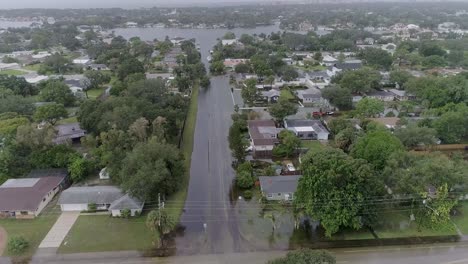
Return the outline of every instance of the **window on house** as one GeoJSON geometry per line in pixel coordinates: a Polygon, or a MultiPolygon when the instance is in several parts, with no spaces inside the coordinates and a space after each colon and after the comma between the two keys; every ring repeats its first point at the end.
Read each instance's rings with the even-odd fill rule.
{"type": "Polygon", "coordinates": [[[281,193],[278,193],[278,196],[281,196],[281,193]]]}
{"type": "Polygon", "coordinates": [[[43,198],[42,201],[44,202],[46,199],[47,198],[43,198]]]}
{"type": "Polygon", "coordinates": [[[268,197],[271,198],[274,196],[272,194],[268,194],[268,197]]]}
{"type": "Polygon", "coordinates": [[[298,134],[298,137],[303,138],[305,136],[302,134],[298,134]]]}
{"type": "Polygon", "coordinates": [[[21,211],[20,214],[23,215],[28,215],[28,211],[21,211]]]}
{"type": "Polygon", "coordinates": [[[308,134],[307,136],[310,138],[314,137],[314,134],[312,133],[308,134]]]}

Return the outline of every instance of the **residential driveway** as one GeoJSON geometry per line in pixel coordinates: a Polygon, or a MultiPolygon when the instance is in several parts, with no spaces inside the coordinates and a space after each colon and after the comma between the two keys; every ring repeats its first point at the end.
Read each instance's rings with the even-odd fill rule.
{"type": "Polygon", "coordinates": [[[7,241],[7,234],[6,230],[2,227],[0,225],[0,255],[1,257],[6,247],[7,241]]]}
{"type": "Polygon", "coordinates": [[[63,212],[57,220],[56,222],[43,240],[39,246],[39,249],[44,248],[58,248],[61,244],[63,240],[75,222],[80,214],[80,212],[63,212]]]}

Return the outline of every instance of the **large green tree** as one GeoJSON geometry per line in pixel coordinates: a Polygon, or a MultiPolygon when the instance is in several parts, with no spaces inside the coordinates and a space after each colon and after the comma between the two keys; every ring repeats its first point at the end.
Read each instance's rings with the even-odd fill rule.
{"type": "Polygon", "coordinates": [[[381,183],[375,173],[367,162],[361,159],[353,159],[339,149],[325,148],[325,149],[307,153],[302,160],[302,165],[303,177],[300,178],[294,202],[296,207],[305,209],[306,214],[310,215],[312,219],[320,221],[325,230],[325,234],[329,237],[343,228],[349,228],[358,229],[365,225],[370,225],[374,223],[375,209],[375,205],[368,202],[376,196],[381,194],[383,188],[381,183]]]}
{"type": "Polygon", "coordinates": [[[354,93],[364,93],[369,92],[376,88],[380,87],[381,76],[379,72],[368,68],[362,68],[362,69],[351,71],[347,71],[341,74],[337,78],[337,82],[340,86],[349,90],[354,93]]]}
{"type": "Polygon", "coordinates": [[[399,128],[395,130],[394,135],[402,142],[405,147],[409,148],[413,148],[421,145],[428,146],[433,145],[437,142],[436,136],[436,132],[434,129],[426,127],[419,127],[415,125],[411,125],[399,128]]]}
{"type": "Polygon", "coordinates": [[[75,97],[67,85],[63,81],[57,80],[49,80],[45,86],[41,91],[40,94],[41,99],[47,102],[54,102],[60,104],[62,104],[67,107],[73,105],[75,101],[75,97]]]}
{"type": "Polygon", "coordinates": [[[388,70],[392,64],[393,60],[391,54],[386,51],[379,48],[367,48],[365,49],[359,53],[359,57],[364,60],[370,66],[377,69],[381,69],[388,70]]]}
{"type": "Polygon", "coordinates": [[[327,87],[323,89],[322,93],[323,97],[327,99],[331,104],[335,106],[341,110],[350,110],[352,107],[352,95],[351,90],[344,88],[341,87],[337,85],[333,85],[327,87]]]}
{"type": "Polygon", "coordinates": [[[121,165],[120,177],[121,187],[132,195],[142,200],[155,200],[158,194],[167,195],[171,194],[178,190],[185,172],[185,168],[182,155],[178,149],[173,145],[159,143],[154,137],[147,142],[137,144],[132,151],[127,154],[121,165]]]}
{"type": "Polygon", "coordinates": [[[34,114],[34,117],[35,121],[40,122],[45,121],[53,125],[60,119],[68,116],[68,113],[63,104],[53,103],[49,104],[46,104],[37,108],[34,114]]]}
{"type": "Polygon", "coordinates": [[[389,131],[383,130],[378,130],[374,131],[370,131],[362,137],[358,139],[356,143],[351,147],[351,155],[356,158],[367,160],[371,164],[373,165],[376,170],[382,170],[385,166],[386,162],[390,156],[394,153],[402,150],[403,146],[399,139],[393,135],[389,131]]]}
{"type": "Polygon", "coordinates": [[[268,110],[270,114],[277,122],[281,122],[283,121],[285,117],[296,114],[298,109],[298,106],[287,99],[282,97],[280,97],[277,103],[272,105],[268,110]]]}
{"type": "Polygon", "coordinates": [[[365,97],[358,102],[356,106],[356,114],[360,117],[374,117],[378,115],[383,112],[385,107],[383,102],[377,99],[366,97],[365,97]]]}

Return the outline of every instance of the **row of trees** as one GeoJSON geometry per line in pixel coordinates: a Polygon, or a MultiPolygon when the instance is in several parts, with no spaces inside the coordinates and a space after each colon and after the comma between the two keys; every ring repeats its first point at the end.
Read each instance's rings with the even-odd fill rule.
{"type": "Polygon", "coordinates": [[[311,150],[302,159],[303,176],[300,180],[294,203],[296,207],[320,222],[329,236],[344,228],[359,229],[364,226],[375,227],[379,216],[388,209],[398,210],[410,204],[414,210],[415,217],[419,226],[429,228],[446,228],[450,226],[450,211],[456,205],[459,189],[464,187],[468,179],[463,172],[468,168],[468,164],[460,157],[455,156],[451,158],[439,153],[434,153],[421,155],[406,151],[405,147],[434,142],[433,131],[428,135],[418,134],[427,131],[431,128],[411,126],[397,130],[394,135],[384,128],[372,122],[365,122],[361,124],[364,130],[357,130],[351,122],[343,119],[335,119],[330,124],[330,130],[334,137],[331,147],[319,150],[311,150]]]}

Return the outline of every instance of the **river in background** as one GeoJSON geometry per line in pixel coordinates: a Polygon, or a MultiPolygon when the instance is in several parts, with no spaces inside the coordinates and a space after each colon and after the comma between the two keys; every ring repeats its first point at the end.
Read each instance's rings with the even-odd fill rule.
{"type": "Polygon", "coordinates": [[[209,52],[217,42],[217,41],[223,37],[226,32],[233,32],[238,37],[243,34],[250,34],[250,35],[263,33],[268,34],[280,31],[279,24],[275,24],[268,26],[264,26],[253,28],[216,29],[191,29],[169,28],[117,28],[112,30],[116,36],[121,36],[129,40],[132,37],[139,37],[143,40],[150,41],[157,39],[158,40],[164,40],[167,35],[169,38],[180,37],[188,39],[195,38],[197,43],[199,44],[200,50],[202,56],[202,60],[206,65],[209,52]]]}

